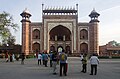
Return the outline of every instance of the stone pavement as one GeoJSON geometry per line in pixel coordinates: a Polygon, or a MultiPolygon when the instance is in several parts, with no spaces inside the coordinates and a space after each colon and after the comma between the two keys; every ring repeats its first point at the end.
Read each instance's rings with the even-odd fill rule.
{"type": "Polygon", "coordinates": [[[21,65],[20,62],[21,61],[10,62],[6,63],[4,59],[0,59],[0,79],[120,79],[120,59],[100,59],[100,63],[98,67],[98,74],[96,75],[89,75],[90,73],[90,66],[89,61],[87,66],[88,70],[87,68],[87,73],[83,73],[79,71],[81,71],[81,65],[82,65],[79,59],[79,58],[76,57],[72,58],[74,57],[69,57],[68,60],[69,65],[68,70],[68,74],[69,75],[60,77],[59,74],[59,65],[57,66],[58,70],[58,74],[57,75],[53,75],[52,72],[52,68],[49,67],[49,63],[47,68],[42,65],[38,66],[37,64],[37,60],[35,59],[26,59],[25,61],[25,65],[21,65]]]}

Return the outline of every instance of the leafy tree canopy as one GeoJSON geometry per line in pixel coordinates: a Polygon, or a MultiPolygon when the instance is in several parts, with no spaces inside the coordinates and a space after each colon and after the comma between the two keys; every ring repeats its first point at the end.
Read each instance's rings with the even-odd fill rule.
{"type": "Polygon", "coordinates": [[[1,14],[0,12],[0,36],[2,43],[4,41],[5,42],[6,40],[6,44],[8,40],[11,36],[12,37],[16,38],[13,36],[12,35],[10,31],[10,29],[14,29],[16,32],[18,28],[18,25],[13,22],[13,18],[10,14],[6,12],[2,12],[1,14]]]}

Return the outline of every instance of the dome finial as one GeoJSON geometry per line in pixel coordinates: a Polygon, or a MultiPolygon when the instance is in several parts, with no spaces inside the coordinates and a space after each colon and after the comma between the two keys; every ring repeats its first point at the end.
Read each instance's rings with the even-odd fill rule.
{"type": "Polygon", "coordinates": [[[92,9],[91,13],[97,13],[94,7],[93,10],[92,9]]]}
{"type": "Polygon", "coordinates": [[[25,13],[31,14],[30,13],[27,7],[26,7],[24,11],[22,12],[25,13]]]}
{"type": "Polygon", "coordinates": [[[95,11],[95,8],[93,8],[93,11],[95,11]]]}

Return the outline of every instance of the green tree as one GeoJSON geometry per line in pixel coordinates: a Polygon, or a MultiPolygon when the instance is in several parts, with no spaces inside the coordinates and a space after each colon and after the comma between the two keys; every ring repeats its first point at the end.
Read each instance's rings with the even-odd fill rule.
{"type": "Polygon", "coordinates": [[[9,13],[3,12],[4,13],[0,13],[0,35],[1,41],[5,41],[3,42],[7,41],[10,36],[12,36],[10,30],[10,29],[14,29],[16,32],[18,28],[18,25],[13,22],[13,18],[9,13]]]}
{"type": "Polygon", "coordinates": [[[10,45],[8,46],[15,45],[15,40],[16,42],[15,36],[10,35],[7,40],[7,44],[10,45]]]}

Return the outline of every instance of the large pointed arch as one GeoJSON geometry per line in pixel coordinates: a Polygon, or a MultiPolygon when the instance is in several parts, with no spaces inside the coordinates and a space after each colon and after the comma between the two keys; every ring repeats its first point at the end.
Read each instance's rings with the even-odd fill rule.
{"type": "Polygon", "coordinates": [[[50,30],[49,34],[50,36],[50,40],[55,41],[55,40],[60,41],[64,41],[62,40],[66,41],[70,41],[71,39],[71,33],[69,29],[61,25],[59,25],[50,30]],[[56,36],[58,37],[55,37],[56,36]]]}

